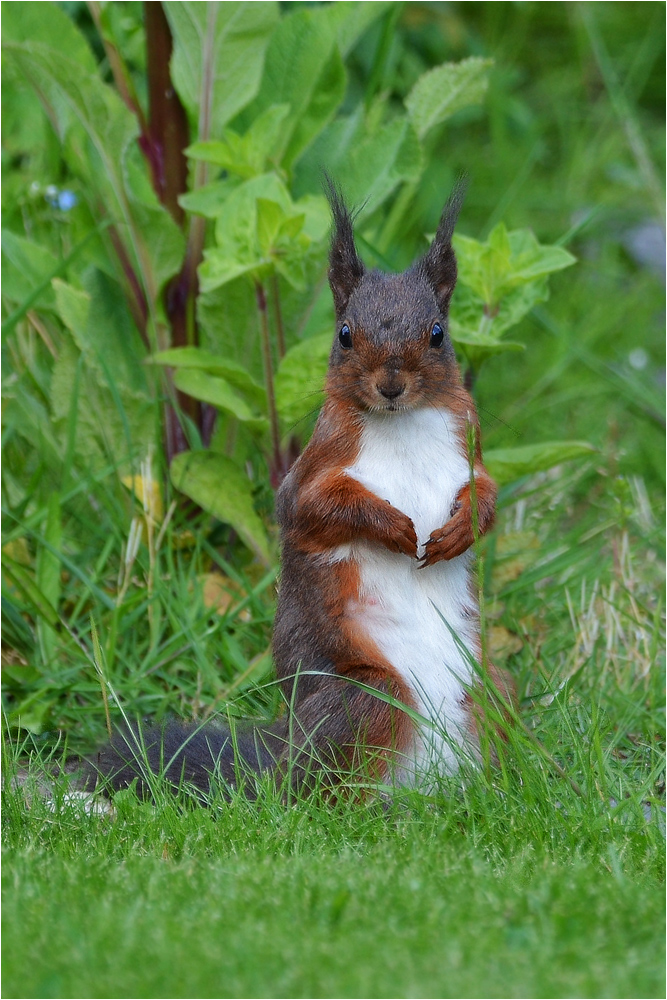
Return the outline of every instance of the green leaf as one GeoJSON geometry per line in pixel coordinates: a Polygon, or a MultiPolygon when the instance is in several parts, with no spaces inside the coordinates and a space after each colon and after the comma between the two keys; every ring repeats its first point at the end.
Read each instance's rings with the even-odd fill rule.
{"type": "Polygon", "coordinates": [[[50,251],[41,245],[23,238],[7,230],[2,230],[2,293],[5,298],[14,303],[21,303],[30,299],[41,286],[42,290],[32,304],[51,311],[55,306],[53,291],[50,285],[50,280],[59,267],[59,261],[50,251]]]}
{"type": "Polygon", "coordinates": [[[67,54],[69,59],[79,67],[79,72],[83,74],[93,74],[97,72],[97,62],[84,36],[76,27],[73,20],[55,3],[30,4],[2,3],[2,30],[3,42],[9,40],[16,42],[41,43],[49,47],[56,47],[67,54]]]}
{"type": "Polygon", "coordinates": [[[145,355],[145,348],[133,322],[118,284],[111,277],[96,269],[90,269],[85,276],[85,291],[81,291],[56,278],[53,283],[58,312],[66,326],[70,329],[77,345],[84,354],[87,362],[96,373],[102,385],[107,385],[110,379],[120,392],[148,398],[149,392],[145,371],[139,362],[145,355]]]}
{"type": "Polygon", "coordinates": [[[266,174],[242,183],[227,199],[217,220],[216,230],[217,246],[206,251],[204,261],[199,270],[201,289],[206,292],[227,283],[244,274],[260,279],[274,267],[295,287],[304,287],[303,257],[311,241],[304,230],[306,217],[292,201],[286,188],[275,174],[266,174]]]}
{"type": "Polygon", "coordinates": [[[54,628],[59,625],[59,616],[55,609],[41,591],[27,570],[17,562],[3,552],[2,557],[2,567],[7,579],[21,594],[30,607],[30,612],[36,620],[42,619],[49,625],[54,628]]]}
{"type": "Polygon", "coordinates": [[[320,186],[322,163],[327,163],[327,168],[341,185],[350,204],[362,206],[362,214],[370,214],[388,198],[401,182],[416,182],[423,171],[423,153],[421,145],[407,117],[402,115],[383,125],[374,125],[363,113],[362,107],[352,116],[339,118],[326,129],[305,156],[297,171],[296,185],[299,190],[320,186]]]}
{"type": "Polygon", "coordinates": [[[290,112],[284,124],[277,153],[283,166],[289,170],[299,157],[331,118],[344,98],[346,82],[345,68],[325,11],[311,10],[299,10],[282,18],[270,40],[260,90],[251,110],[253,116],[277,104],[289,104],[290,112]]]}
{"type": "Polygon", "coordinates": [[[266,429],[268,425],[266,418],[256,416],[242,396],[237,393],[227,380],[219,376],[212,375],[205,371],[195,368],[181,368],[174,376],[174,384],[176,388],[199,400],[206,402],[235,417],[253,429],[260,430],[266,429]]]}
{"type": "Polygon", "coordinates": [[[244,542],[266,566],[271,565],[272,558],[264,525],[254,509],[250,482],[230,458],[215,452],[182,452],[171,461],[170,474],[174,487],[189,497],[201,507],[219,520],[232,526],[244,542]]]}
{"type": "Polygon", "coordinates": [[[513,341],[498,340],[491,336],[487,338],[470,334],[465,331],[457,331],[450,326],[450,337],[466,358],[473,370],[477,371],[483,362],[489,358],[501,353],[521,351],[525,349],[525,345],[519,342],[513,341]]]}
{"type": "Polygon", "coordinates": [[[15,241],[18,237],[5,231],[3,235],[3,251],[19,270],[15,275],[2,273],[2,291],[8,298],[12,298],[12,287],[15,293],[18,287],[22,287],[27,275],[33,287],[30,292],[22,299],[21,303],[2,323],[2,333],[6,336],[33,306],[38,305],[44,310],[52,307],[53,279],[65,273],[73,261],[88,244],[97,239],[101,232],[111,224],[107,220],[88,233],[60,262],[40,280],[39,274],[32,270],[32,264],[42,268],[48,259],[42,255],[49,252],[40,246],[37,255],[32,249],[36,244],[29,243],[30,250],[26,247],[17,248],[15,241]],[[18,278],[18,286],[13,282],[18,278]]]}
{"type": "Polygon", "coordinates": [[[349,53],[364,32],[389,9],[393,6],[393,2],[385,2],[385,0],[372,0],[372,2],[363,2],[363,0],[338,0],[338,2],[328,4],[322,12],[326,17],[331,29],[335,34],[341,54],[345,56],[349,53]]]}
{"type": "Polygon", "coordinates": [[[126,186],[124,167],[127,149],[138,137],[138,123],[113,88],[103,83],[97,75],[85,74],[80,67],[58,51],[36,43],[19,44],[11,42],[4,45],[5,57],[24,81],[34,88],[63,145],[63,150],[70,168],[76,176],[81,176],[91,199],[97,204],[104,206],[105,214],[118,224],[118,236],[123,243],[130,263],[149,302],[157,300],[159,277],[152,272],[151,254],[146,244],[150,241],[150,229],[145,229],[145,219],[134,217],[126,186]]]}
{"type": "Polygon", "coordinates": [[[105,208],[116,218],[128,218],[121,164],[125,150],[138,135],[138,126],[134,117],[111,87],[107,86],[95,75],[85,73],[80,66],[59,51],[33,42],[22,44],[10,42],[3,45],[6,56],[37,93],[62,142],[75,124],[84,130],[92,144],[92,150],[78,143],[72,165],[77,172],[83,175],[92,188],[105,198],[105,208]]]}
{"type": "Polygon", "coordinates": [[[471,57],[458,63],[447,63],[426,72],[418,79],[404,103],[416,132],[420,139],[424,138],[431,129],[465,107],[481,103],[488,87],[488,72],[494,61],[477,57],[471,57]]]}
{"type": "Polygon", "coordinates": [[[496,353],[505,349],[502,345],[506,342],[500,339],[507,330],[514,326],[538,303],[546,300],[549,295],[548,282],[546,278],[521,286],[508,294],[491,310],[479,296],[464,284],[457,286],[452,303],[452,312],[450,318],[450,335],[456,343],[474,345],[491,349],[496,345],[496,353]]]}
{"type": "Polygon", "coordinates": [[[202,186],[193,191],[180,195],[178,199],[179,203],[184,210],[208,218],[216,218],[220,214],[229,195],[240,186],[240,179],[236,177],[228,177],[202,186]]]}
{"type": "Polygon", "coordinates": [[[202,160],[220,167],[231,173],[243,178],[249,178],[265,172],[274,160],[279,143],[283,122],[289,112],[289,104],[279,104],[269,108],[258,116],[243,137],[231,129],[225,129],[221,140],[196,142],[185,150],[186,154],[193,159],[202,160]]]}
{"type": "Polygon", "coordinates": [[[135,451],[144,454],[155,436],[155,404],[145,369],[140,362],[146,351],[128,313],[122,293],[114,280],[93,268],[85,273],[86,290],[82,291],[58,280],[53,281],[59,315],[72,336],[63,338],[51,380],[51,407],[55,427],[63,436],[63,451],[68,434],[67,428],[72,418],[75,422],[75,453],[87,468],[95,468],[110,461],[117,463],[127,462],[135,451]],[[74,416],[70,412],[72,399],[77,396],[81,397],[74,416]]]}
{"type": "MultiPolygon", "coordinates": [[[[23,617],[20,606],[6,594],[3,586],[1,602],[2,616],[2,629],[3,643],[21,652],[27,657],[31,658],[34,651],[35,644],[33,631],[23,617]]],[[[27,676],[32,681],[39,679],[39,674],[31,667],[27,667],[22,664],[13,669],[10,663],[3,663],[3,675],[9,675],[12,680],[21,685],[25,682],[27,676]]]]}
{"type": "Polygon", "coordinates": [[[39,736],[49,725],[49,718],[55,699],[44,698],[44,691],[41,687],[37,692],[30,695],[8,714],[7,721],[10,729],[22,729],[39,736]]]}
{"type": "Polygon", "coordinates": [[[260,84],[266,48],[272,31],[278,20],[278,4],[271,2],[231,2],[222,3],[182,2],[166,2],[164,6],[174,40],[171,72],[175,87],[192,120],[200,122],[200,134],[204,116],[209,114],[209,121],[205,129],[206,135],[219,136],[223,128],[256,94],[260,84]]]}
{"type": "Polygon", "coordinates": [[[222,358],[199,347],[191,346],[179,348],[173,348],[157,353],[146,359],[145,363],[169,366],[179,369],[200,369],[211,375],[223,378],[236,389],[251,403],[265,409],[266,405],[266,391],[252,376],[244,366],[236,362],[222,358]]]}
{"type": "MultiPolygon", "coordinates": [[[[61,566],[57,553],[60,548],[62,535],[60,497],[56,492],[49,497],[44,537],[46,545],[42,545],[38,553],[36,571],[36,583],[41,593],[53,608],[58,609],[61,591],[61,566]]],[[[42,620],[37,623],[38,635],[45,664],[52,662],[55,655],[56,637],[51,626],[42,620]]]]}
{"type": "Polygon", "coordinates": [[[45,598],[53,608],[57,608],[60,600],[61,586],[60,574],[61,570],[60,561],[54,551],[59,550],[62,537],[60,498],[57,493],[52,493],[48,500],[44,539],[49,545],[40,549],[37,562],[37,584],[45,598]]]}
{"type": "Polygon", "coordinates": [[[324,385],[332,343],[331,333],[309,338],[297,344],[288,350],[278,368],[275,378],[275,386],[276,404],[281,421],[287,430],[292,430],[302,419],[320,408],[324,399],[324,385]]]}
{"type": "Polygon", "coordinates": [[[487,357],[500,351],[521,349],[521,345],[500,340],[504,333],[519,322],[534,306],[548,298],[548,274],[575,263],[575,258],[560,247],[540,245],[530,230],[508,231],[501,222],[493,230],[485,243],[460,235],[454,237],[454,246],[457,253],[459,280],[453,300],[450,321],[450,334],[453,341],[459,344],[473,368],[478,368],[487,357]]]}
{"type": "Polygon", "coordinates": [[[484,463],[489,472],[500,485],[504,485],[524,476],[548,469],[567,461],[588,456],[597,451],[590,443],[579,441],[556,441],[532,445],[510,448],[487,450],[484,454],[484,463]]]}
{"type": "Polygon", "coordinates": [[[185,236],[169,212],[160,202],[149,179],[145,162],[137,144],[132,144],[126,151],[124,159],[124,178],[133,218],[144,239],[150,258],[151,270],[156,290],[160,291],[171,277],[179,272],[182,265],[185,248],[185,236]]]}
{"type": "Polygon", "coordinates": [[[453,241],[458,260],[459,282],[467,286],[480,297],[491,312],[496,308],[503,297],[520,286],[535,282],[553,272],[571,266],[577,259],[561,247],[540,245],[531,230],[519,230],[508,233],[502,221],[492,230],[485,244],[469,237],[456,235],[453,241]]]}

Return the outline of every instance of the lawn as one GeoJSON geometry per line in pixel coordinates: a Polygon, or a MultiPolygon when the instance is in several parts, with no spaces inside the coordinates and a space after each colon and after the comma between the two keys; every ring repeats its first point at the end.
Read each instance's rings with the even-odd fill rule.
{"type": "Polygon", "coordinates": [[[163,105],[151,105],[142,4],[89,4],[4,5],[3,244],[3,996],[21,997],[664,997],[664,191],[664,6],[654,3],[335,4],[222,4],[245,19],[238,64],[221,39],[211,118],[202,117],[188,17],[205,16],[191,4],[150,4],[152,56],[172,37],[174,82],[184,108],[175,146],[195,143],[184,175],[160,189],[146,147],[141,116],[159,121],[163,105]],[[369,263],[402,269],[422,251],[457,172],[467,170],[470,185],[459,225],[461,280],[452,308],[452,335],[480,411],[484,444],[501,485],[496,529],[479,550],[488,652],[516,678],[520,705],[496,767],[464,767],[425,796],[407,790],[332,804],[314,795],[286,804],[268,782],[256,802],[212,797],[206,806],[158,787],[152,804],[123,791],[111,805],[71,797],[58,765],[93,750],[121,714],[203,720],[216,713],[263,719],[281,709],[269,657],[278,563],[272,494],[283,462],[310,434],[333,326],[324,269],[328,220],[319,200],[321,162],[334,171],[359,206],[359,247],[369,263]],[[500,279],[501,222],[515,241],[530,227],[545,274],[520,286],[500,279]],[[468,323],[483,294],[474,254],[485,254],[497,301],[482,335],[468,323]],[[281,252],[231,243],[226,235],[248,210],[281,252]],[[430,72],[466,96],[446,112],[425,100],[430,72]],[[206,251],[198,286],[186,264],[206,251]],[[464,72],[434,68],[468,59],[464,72]]]}

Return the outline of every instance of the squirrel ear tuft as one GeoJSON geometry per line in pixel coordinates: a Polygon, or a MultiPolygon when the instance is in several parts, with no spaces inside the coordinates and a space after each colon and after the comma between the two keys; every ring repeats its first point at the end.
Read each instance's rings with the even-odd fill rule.
{"type": "Polygon", "coordinates": [[[432,244],[420,264],[435,292],[439,307],[444,313],[447,309],[456,283],[457,275],[456,257],[451,243],[454,230],[467,189],[467,180],[463,174],[458,179],[444,207],[436,234],[432,244]]]}
{"type": "Polygon", "coordinates": [[[330,249],[328,277],[334,300],[335,310],[338,317],[345,311],[350,297],[364,275],[364,266],[357,252],[354,240],[353,217],[345,204],[340,190],[326,173],[324,179],[325,191],[333,214],[333,230],[330,249]]]}

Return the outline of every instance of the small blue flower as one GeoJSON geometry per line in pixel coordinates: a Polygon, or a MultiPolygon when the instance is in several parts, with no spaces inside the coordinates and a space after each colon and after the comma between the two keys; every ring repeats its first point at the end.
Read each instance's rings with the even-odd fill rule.
{"type": "Polygon", "coordinates": [[[66,189],[60,190],[54,185],[48,185],[44,192],[44,196],[49,205],[53,208],[65,212],[71,210],[78,202],[78,198],[74,192],[66,189]]]}
{"type": "Polygon", "coordinates": [[[66,212],[72,209],[77,204],[78,199],[75,193],[69,190],[63,190],[59,192],[57,199],[57,206],[61,211],[66,212]]]}

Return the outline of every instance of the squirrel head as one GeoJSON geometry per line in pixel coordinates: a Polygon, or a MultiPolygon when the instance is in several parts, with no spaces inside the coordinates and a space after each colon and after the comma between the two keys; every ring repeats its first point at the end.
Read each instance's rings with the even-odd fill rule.
{"type": "Polygon", "coordinates": [[[334,221],[329,261],[329,278],[336,313],[337,333],[331,353],[327,387],[328,395],[368,412],[401,411],[446,403],[453,387],[460,385],[460,377],[448,331],[449,305],[457,277],[456,260],[451,240],[465,192],[465,185],[459,181],[445,205],[434,240],[426,254],[404,273],[394,274],[365,269],[355,246],[352,216],[335,186],[327,180],[327,190],[334,221]]]}

